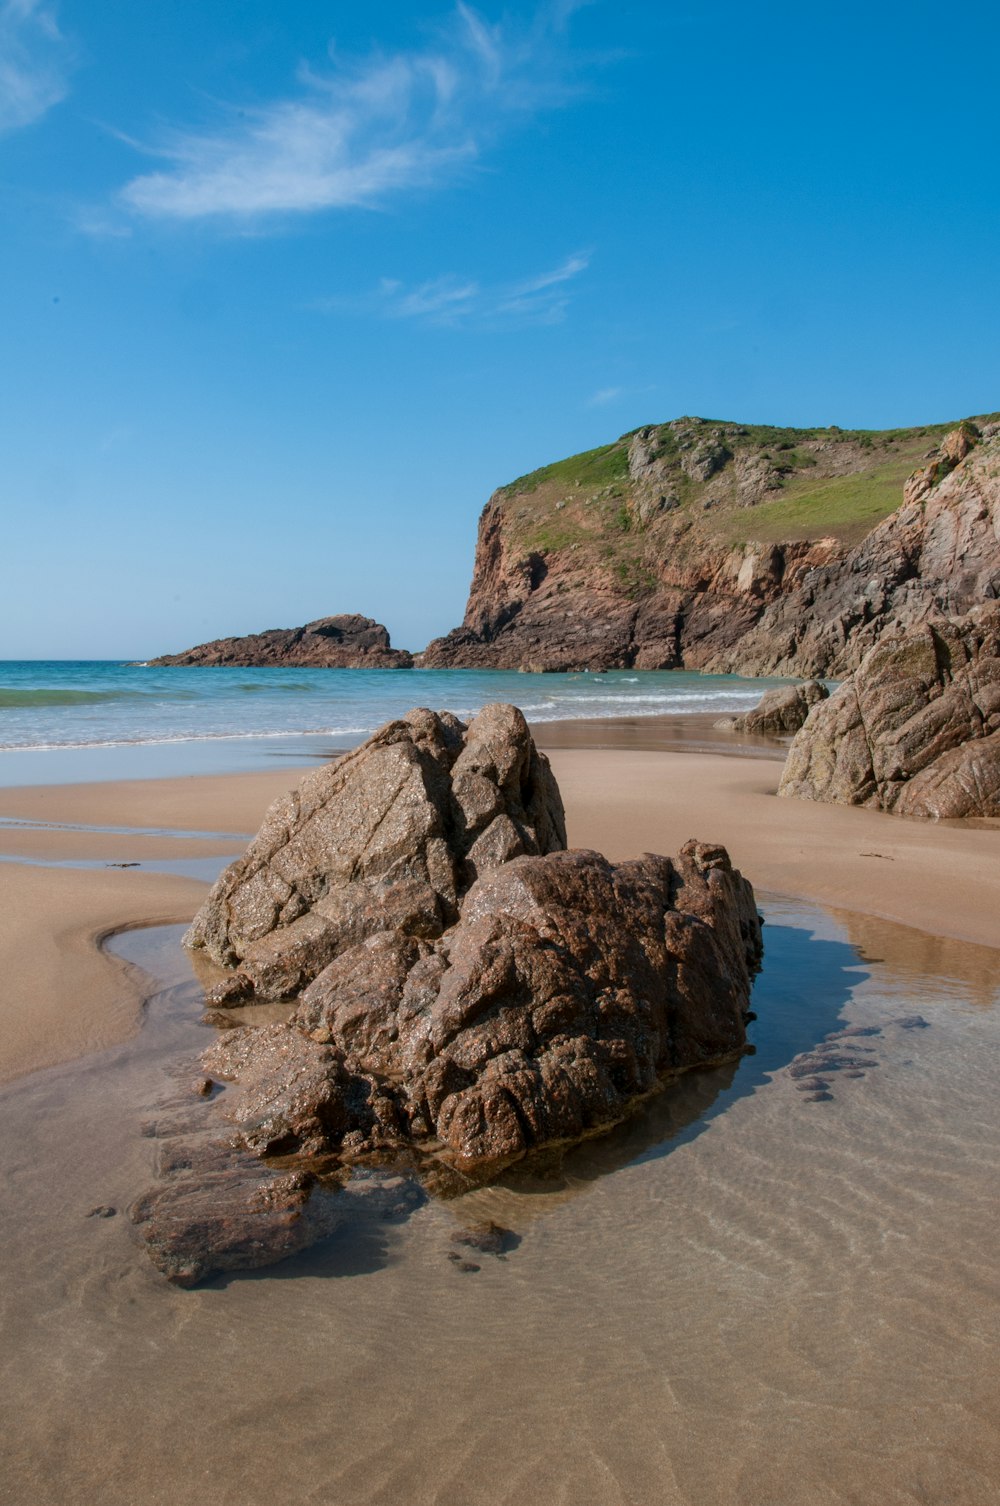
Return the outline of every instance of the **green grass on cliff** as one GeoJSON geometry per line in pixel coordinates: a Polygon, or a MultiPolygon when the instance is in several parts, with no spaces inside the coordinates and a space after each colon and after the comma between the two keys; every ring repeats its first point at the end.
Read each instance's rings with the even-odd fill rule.
{"type": "Polygon", "coordinates": [[[532,493],[550,482],[569,489],[577,488],[593,490],[626,479],[628,474],[627,446],[620,440],[615,443],[584,452],[541,468],[518,479],[503,489],[510,494],[532,493]]]}
{"type": "Polygon", "coordinates": [[[762,542],[791,542],[831,535],[853,543],[902,504],[903,483],[916,466],[907,458],[890,461],[869,471],[840,477],[814,478],[807,473],[794,475],[775,496],[752,509],[740,509],[728,515],[726,532],[735,540],[749,534],[762,542]]]}

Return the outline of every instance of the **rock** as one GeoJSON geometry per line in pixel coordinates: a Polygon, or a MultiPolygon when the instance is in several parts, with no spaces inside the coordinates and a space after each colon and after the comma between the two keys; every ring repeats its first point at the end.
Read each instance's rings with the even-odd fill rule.
{"type": "Polygon", "coordinates": [[[215,963],[239,972],[212,990],[211,1003],[228,1006],[242,998],[278,999],[295,995],[343,950],[382,932],[430,942],[456,919],[459,900],[478,876],[518,855],[546,853],[566,847],[562,802],[546,759],[535,748],[522,714],[511,705],[486,706],[467,727],[449,714],[418,710],[383,727],[358,749],[306,776],[297,790],[274,803],[249,850],[220,876],[185,937],[186,946],[204,950],[215,963]]]}
{"type": "Polygon", "coordinates": [[[822,682],[813,680],[803,684],[777,688],[767,691],[754,709],[732,719],[731,726],[734,731],[758,735],[779,735],[797,732],[805,722],[813,706],[829,697],[830,692],[822,682]]]}
{"type": "Polygon", "coordinates": [[[277,1170],[211,1141],[183,1168],[173,1168],[163,1185],[139,1198],[129,1213],[154,1265],[174,1284],[189,1288],[219,1273],[257,1268],[287,1259],[349,1224],[355,1231],[364,1220],[378,1222],[408,1214],[425,1199],[416,1184],[377,1171],[321,1180],[308,1168],[277,1170]]]}
{"type": "Polygon", "coordinates": [[[90,1209],[85,1216],[89,1218],[94,1217],[105,1219],[116,1216],[117,1210],[114,1206],[108,1205],[99,1205],[90,1209]]]}
{"type": "Polygon", "coordinates": [[[165,655],[147,662],[155,666],[230,666],[234,667],[283,666],[337,668],[412,668],[414,658],[408,651],[391,649],[388,630],[373,619],[355,614],[343,614],[316,620],[298,628],[266,630],[260,633],[211,641],[174,655],[165,655]]]}
{"type": "Polygon", "coordinates": [[[890,1024],[894,1024],[904,1029],[912,1029],[929,1028],[929,1023],[919,1014],[897,1017],[889,1021],[890,1024]]]}
{"type": "Polygon", "coordinates": [[[177,1179],[137,1200],[130,1213],[156,1267],[178,1286],[192,1286],[218,1271],[250,1268],[282,1259],[311,1243],[317,1235],[304,1216],[315,1180],[306,1170],[278,1174],[247,1158],[242,1166],[177,1179]]]}
{"type": "Polygon", "coordinates": [[[501,1258],[520,1243],[519,1237],[510,1230],[490,1221],[457,1231],[450,1236],[452,1243],[501,1258]]]}
{"type": "MultiPolygon", "coordinates": [[[[216,962],[238,961],[247,989],[301,994],[287,1022],[227,1029],[202,1056],[204,1079],[220,1091],[166,1103],[143,1131],[159,1139],[161,1185],[136,1205],[132,1215],[160,1269],[180,1284],[288,1255],[338,1225],[363,1161],[416,1165],[431,1186],[486,1181],[533,1150],[564,1145],[617,1123],[662,1083],[692,1069],[734,1062],[745,1052],[750,989],[762,955],[761,924],[751,888],[719,846],[689,841],[675,859],[651,855],[615,865],[596,852],[567,850],[559,788],[515,707],[494,705],[465,727],[454,718],[419,710],[384,728],[356,753],[307,777],[297,794],[272,807],[255,842],[218,884],[192,927],[189,943],[211,949],[216,962]]],[[[483,1253],[502,1254],[517,1242],[510,1232],[488,1223],[455,1235],[456,1241],[483,1253]]]]}
{"type": "Polygon", "coordinates": [[[1000,606],[990,604],[959,619],[936,618],[909,630],[887,634],[829,700],[816,708],[791,745],[778,794],[819,801],[871,806],[901,814],[938,818],[989,817],[1000,815],[1000,606]]]}
{"type": "Polygon", "coordinates": [[[486,1179],[536,1147],[571,1140],[617,1121],[662,1079],[691,1068],[734,1060],[746,1050],[744,1017],[761,950],[760,927],[750,885],[733,870],[723,849],[690,842],[675,860],[650,856],[617,865],[585,850],[515,858],[484,874],[465,895],[457,922],[436,939],[378,934],[343,952],[310,984],[289,1023],[228,1033],[205,1057],[207,1071],[239,1084],[225,1095],[224,1111],[250,1149],[312,1155],[429,1142],[460,1171],[486,1179]],[[332,1044],[320,1046],[313,1037],[324,1026],[332,1044]]]}

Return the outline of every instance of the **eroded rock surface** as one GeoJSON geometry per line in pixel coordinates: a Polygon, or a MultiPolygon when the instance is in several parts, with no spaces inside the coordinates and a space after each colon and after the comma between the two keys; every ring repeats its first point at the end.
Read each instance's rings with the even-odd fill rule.
{"type": "Polygon", "coordinates": [[[822,682],[813,680],[803,684],[776,688],[765,693],[756,707],[742,715],[722,720],[716,724],[738,732],[778,736],[795,733],[803,726],[813,706],[829,697],[830,692],[822,682]]]}
{"type": "Polygon", "coordinates": [[[750,986],[761,956],[760,925],[749,884],[732,869],[724,849],[690,842],[676,859],[650,856],[614,865],[597,853],[577,851],[514,859],[477,881],[463,901],[460,919],[434,942],[387,931],[341,953],[307,988],[289,1024],[227,1032],[204,1057],[207,1072],[235,1084],[222,1103],[246,1147],[264,1153],[311,1155],[376,1150],[396,1145],[430,1144],[462,1170],[489,1176],[535,1147],[575,1138],[616,1121],[665,1075],[737,1058],[743,1051],[750,986]]]}
{"type": "Polygon", "coordinates": [[[813,800],[870,806],[907,815],[943,818],[1000,816],[1000,607],[994,604],[957,619],[940,619],[885,636],[827,702],[817,707],[792,743],[778,794],[813,800]]]}
{"type": "Polygon", "coordinates": [[[273,804],[249,850],[220,876],[184,940],[189,947],[203,949],[216,964],[238,971],[216,1000],[230,1004],[238,998],[278,999],[295,995],[344,949],[382,931],[431,941],[457,918],[459,899],[478,876],[519,855],[546,853],[566,847],[563,805],[545,757],[536,750],[522,714],[513,706],[487,706],[467,727],[450,714],[416,710],[385,727],[347,756],[306,776],[298,789],[273,804]]]}
{"type": "Polygon", "coordinates": [[[356,614],[340,614],[316,620],[298,628],[266,630],[260,633],[214,640],[174,655],[165,655],[148,662],[155,666],[220,666],[245,667],[274,666],[332,668],[411,668],[414,659],[407,650],[392,650],[387,629],[373,619],[356,614]]]}

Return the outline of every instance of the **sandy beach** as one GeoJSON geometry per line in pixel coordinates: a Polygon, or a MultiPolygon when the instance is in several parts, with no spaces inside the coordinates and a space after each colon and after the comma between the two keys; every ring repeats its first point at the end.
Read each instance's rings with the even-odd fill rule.
{"type": "MultiPolygon", "coordinates": [[[[645,851],[674,853],[688,837],[721,842],[757,889],[897,922],[935,937],[992,947],[1000,944],[1000,872],[997,824],[927,824],[874,812],[775,798],[782,746],[765,744],[765,754],[712,731],[708,718],[678,727],[679,719],[541,725],[535,730],[552,761],[567,807],[570,845],[595,848],[618,860],[645,851]],[[693,739],[715,751],[682,751],[693,739]]],[[[205,893],[205,882],[157,867],[193,858],[222,861],[241,852],[270,802],[301,779],[303,771],[284,767],[261,773],[19,788],[0,791],[0,856],[0,881],[5,921],[0,934],[0,967],[10,986],[4,992],[0,1082],[102,1048],[135,1032],[143,1000],[139,981],[98,948],[102,938],[125,927],[190,919],[205,893]]]]}

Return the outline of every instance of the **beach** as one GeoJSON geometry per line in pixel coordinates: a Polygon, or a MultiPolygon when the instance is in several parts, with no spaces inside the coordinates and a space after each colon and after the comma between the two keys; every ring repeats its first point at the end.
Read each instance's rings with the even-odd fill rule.
{"type": "Polygon", "coordinates": [[[643,719],[535,726],[564,793],[570,842],[622,858],[647,850],[672,853],[689,837],[726,844],[765,912],[765,969],[754,991],[756,1054],[735,1067],[693,1074],[619,1128],[554,1165],[448,1201],[428,1200],[399,1226],[360,1224],[281,1266],[182,1292],[162,1282],[131,1235],[124,1213],[153,1175],[143,1123],[182,1102],[211,1031],[180,939],[214,869],[243,849],[269,802],[300,779],[305,768],[10,788],[0,792],[4,1000],[0,1139],[6,1249],[0,1399],[9,1422],[0,1443],[5,1500],[87,1506],[93,1501],[258,1506],[277,1498],[342,1506],[530,1506],[548,1496],[578,1506],[926,1502],[984,1506],[1000,1473],[993,1352],[1000,1309],[1000,1212],[995,1195],[1000,883],[997,823],[937,825],[776,797],[781,747],[748,748],[709,726],[643,719]],[[864,1080],[838,1082],[831,1103],[806,1104],[786,1070],[795,1056],[845,1024],[872,1031],[864,1080]],[[464,1277],[446,1257],[454,1231],[485,1218],[511,1229],[517,1248],[464,1277]]]}
{"type": "MultiPolygon", "coordinates": [[[[733,861],[759,889],[895,922],[940,939],[992,947],[1000,942],[1000,866],[995,859],[1000,822],[936,824],[900,820],[878,812],[776,798],[782,745],[750,746],[703,723],[689,729],[684,718],[541,724],[534,731],[553,764],[567,807],[570,846],[597,849],[616,861],[646,851],[673,853],[690,837],[727,845],[733,861]],[[711,751],[685,752],[692,739],[711,751]]],[[[101,939],[124,927],[190,919],[205,892],[191,871],[211,873],[242,851],[270,803],[302,778],[302,771],[283,768],[267,772],[15,788],[0,791],[0,855],[23,860],[0,863],[0,879],[8,921],[0,939],[0,967],[16,984],[6,995],[0,1081],[109,1045],[137,1029],[142,991],[98,950],[101,939]],[[74,1000],[68,1029],[61,995],[69,990],[74,1000]],[[96,865],[39,868],[39,862],[96,865]]]]}

